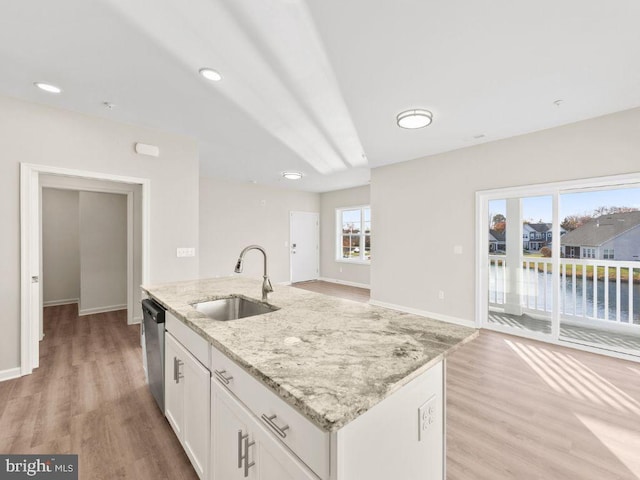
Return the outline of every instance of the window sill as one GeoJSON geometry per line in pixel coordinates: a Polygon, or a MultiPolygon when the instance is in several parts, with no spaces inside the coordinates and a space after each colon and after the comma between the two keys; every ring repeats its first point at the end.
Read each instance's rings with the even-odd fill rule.
{"type": "Polygon", "coordinates": [[[353,260],[339,259],[334,260],[338,263],[352,264],[363,265],[368,265],[372,264],[370,260],[353,260]]]}

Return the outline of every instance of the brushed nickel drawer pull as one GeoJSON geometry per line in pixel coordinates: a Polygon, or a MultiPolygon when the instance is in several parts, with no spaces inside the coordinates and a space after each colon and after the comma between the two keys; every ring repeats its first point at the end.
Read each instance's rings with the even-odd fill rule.
{"type": "Polygon", "coordinates": [[[244,455],[244,477],[247,478],[249,474],[249,468],[255,465],[255,461],[249,462],[249,447],[255,445],[255,441],[249,442],[249,436],[248,434],[243,437],[244,443],[245,454],[244,455]]]}
{"type": "Polygon", "coordinates": [[[180,372],[180,368],[183,364],[183,362],[176,357],[174,355],[174,381],[179,384],[179,380],[185,376],[180,372]]]}
{"type": "Polygon", "coordinates": [[[266,414],[262,414],[261,418],[280,436],[284,439],[287,435],[285,431],[289,429],[289,425],[284,425],[283,427],[279,427],[274,421],[277,417],[277,415],[266,416],[266,414]]]}
{"type": "Polygon", "coordinates": [[[255,441],[249,441],[249,434],[243,435],[242,430],[238,430],[237,436],[238,444],[238,467],[239,469],[244,467],[244,478],[248,477],[249,472],[249,468],[255,465],[255,462],[249,462],[249,447],[255,445],[255,441]]]}
{"type": "Polygon", "coordinates": [[[226,370],[214,370],[214,372],[219,381],[220,381],[226,385],[229,385],[230,381],[234,378],[231,375],[225,376],[226,370]]]}

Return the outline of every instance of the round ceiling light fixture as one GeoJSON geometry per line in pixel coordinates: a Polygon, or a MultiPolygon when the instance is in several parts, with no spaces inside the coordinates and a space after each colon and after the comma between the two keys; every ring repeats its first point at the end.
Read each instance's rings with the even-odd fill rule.
{"type": "Polygon", "coordinates": [[[289,180],[298,180],[302,178],[302,173],[296,172],[283,172],[282,175],[285,178],[289,180]]]}
{"type": "Polygon", "coordinates": [[[222,79],[222,75],[220,73],[213,69],[209,68],[201,68],[199,71],[200,75],[204,77],[206,79],[211,81],[216,82],[220,81],[222,79]]]}
{"type": "Polygon", "coordinates": [[[397,116],[397,123],[399,127],[407,129],[416,129],[425,127],[431,124],[433,119],[433,115],[430,111],[422,109],[412,109],[399,113],[397,116]]]}
{"type": "Polygon", "coordinates": [[[58,94],[62,92],[61,88],[51,84],[43,82],[35,82],[34,85],[35,86],[40,89],[49,93],[58,94]]]}

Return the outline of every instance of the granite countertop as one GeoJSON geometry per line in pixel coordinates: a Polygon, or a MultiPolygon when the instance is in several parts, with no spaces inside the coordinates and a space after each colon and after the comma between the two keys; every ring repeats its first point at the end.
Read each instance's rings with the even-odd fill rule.
{"type": "Polygon", "coordinates": [[[236,276],[222,278],[197,280],[141,287],[185,323],[325,431],[335,431],[368,410],[439,361],[454,349],[477,336],[477,330],[353,301],[328,296],[277,284],[267,303],[280,309],[267,314],[224,322],[211,320],[192,307],[193,303],[238,295],[259,301],[261,294],[261,280],[236,276]]]}

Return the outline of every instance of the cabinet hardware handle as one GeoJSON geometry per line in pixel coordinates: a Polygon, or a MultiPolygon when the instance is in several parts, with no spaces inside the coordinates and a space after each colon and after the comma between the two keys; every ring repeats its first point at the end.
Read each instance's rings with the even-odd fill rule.
{"type": "Polygon", "coordinates": [[[244,458],[244,477],[247,478],[249,474],[249,468],[255,465],[255,461],[249,462],[249,447],[255,445],[255,441],[249,442],[249,436],[248,434],[243,437],[245,453],[244,458]]]}
{"type": "Polygon", "coordinates": [[[255,465],[255,462],[249,462],[249,447],[255,445],[255,441],[249,441],[249,434],[243,435],[242,430],[238,430],[237,438],[238,442],[238,467],[240,470],[244,465],[244,478],[248,477],[249,472],[249,468],[255,465]]]}
{"type": "Polygon", "coordinates": [[[219,381],[220,381],[226,385],[229,385],[230,381],[234,378],[231,375],[225,376],[226,370],[214,370],[214,372],[219,381]]]}
{"type": "Polygon", "coordinates": [[[179,384],[179,380],[185,376],[180,372],[180,368],[183,364],[183,362],[176,357],[174,355],[174,381],[179,384]]]}
{"type": "Polygon", "coordinates": [[[262,414],[261,418],[280,436],[284,439],[287,435],[285,431],[289,429],[289,425],[284,425],[283,427],[279,427],[274,421],[277,417],[277,415],[266,416],[266,414],[262,414]]]}

